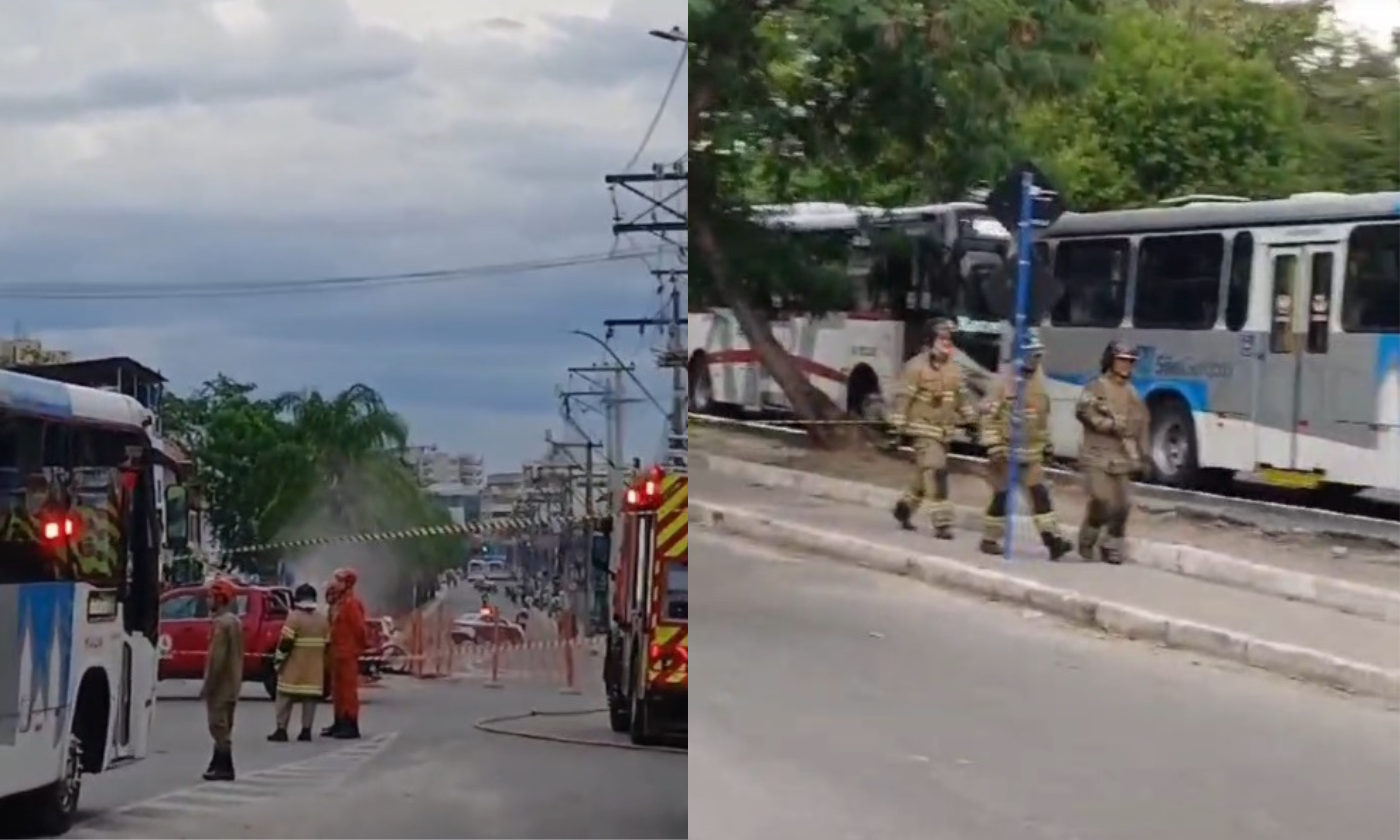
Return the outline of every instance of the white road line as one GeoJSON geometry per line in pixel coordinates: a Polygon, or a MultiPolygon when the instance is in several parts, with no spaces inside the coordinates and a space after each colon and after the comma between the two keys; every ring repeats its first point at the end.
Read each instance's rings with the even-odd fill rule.
{"type": "Polygon", "coordinates": [[[67,835],[71,838],[102,838],[152,836],[148,823],[193,814],[205,814],[264,802],[290,794],[336,784],[386,750],[397,739],[397,733],[387,733],[352,746],[303,760],[247,773],[230,783],[202,782],[104,812],[83,823],[67,835]],[[124,835],[118,832],[129,827],[132,833],[124,835]]]}

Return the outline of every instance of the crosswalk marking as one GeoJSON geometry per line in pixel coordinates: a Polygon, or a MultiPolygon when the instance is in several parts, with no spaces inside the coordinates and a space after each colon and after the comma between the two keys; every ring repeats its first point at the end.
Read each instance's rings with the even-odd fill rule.
{"type": "Polygon", "coordinates": [[[97,838],[144,837],[155,836],[148,822],[174,819],[183,816],[212,813],[265,802],[292,794],[330,786],[338,783],[386,750],[397,738],[396,732],[367,739],[354,745],[304,760],[244,774],[232,783],[203,782],[105,812],[83,822],[66,836],[75,840],[93,840],[97,838]]]}

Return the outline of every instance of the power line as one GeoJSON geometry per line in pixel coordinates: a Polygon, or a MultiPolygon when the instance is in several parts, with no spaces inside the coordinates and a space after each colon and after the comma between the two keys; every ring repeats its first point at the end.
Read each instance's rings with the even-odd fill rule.
{"type": "Polygon", "coordinates": [[[650,251],[634,250],[609,253],[597,253],[427,271],[376,275],[343,276],[283,281],[267,281],[232,284],[147,283],[143,284],[99,284],[95,283],[63,285],[45,284],[0,285],[0,299],[131,300],[174,298],[223,298],[264,297],[432,284],[513,275],[644,258],[650,251]]]}
{"type": "Polygon", "coordinates": [[[627,170],[632,168],[644,153],[656,130],[677,84],[682,69],[686,67],[689,52],[687,48],[682,48],[660,102],[637,149],[622,169],[627,170]]]}

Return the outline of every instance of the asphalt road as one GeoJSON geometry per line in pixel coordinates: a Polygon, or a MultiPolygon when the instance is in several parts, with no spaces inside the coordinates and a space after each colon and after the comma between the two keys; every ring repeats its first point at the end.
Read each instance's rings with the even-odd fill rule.
{"type": "MultiPolygon", "coordinates": [[[[473,679],[455,682],[395,678],[384,687],[364,690],[363,741],[271,744],[264,740],[271,727],[272,705],[251,687],[239,707],[234,743],[240,780],[232,785],[206,785],[198,779],[208,760],[209,741],[193,684],[164,685],[153,755],[139,764],[89,779],[83,793],[82,821],[71,838],[131,838],[328,837],[363,838],[682,838],[687,826],[687,776],[684,756],[562,745],[487,734],[472,728],[477,718],[537,710],[585,710],[603,705],[596,693],[568,697],[545,685],[518,684],[492,691],[473,679]]],[[[604,714],[526,723],[527,728],[587,738],[610,738],[604,714]]],[[[471,593],[450,594],[451,609],[470,609],[471,593]]]]}
{"type": "Polygon", "coordinates": [[[874,840],[1179,840],[1192,837],[1216,840],[1393,840],[1400,835],[1400,716],[1378,704],[1088,633],[1033,613],[961,598],[902,579],[758,546],[696,529],[690,543],[701,569],[692,583],[697,603],[700,686],[691,712],[691,836],[699,840],[793,837],[874,840]]]}

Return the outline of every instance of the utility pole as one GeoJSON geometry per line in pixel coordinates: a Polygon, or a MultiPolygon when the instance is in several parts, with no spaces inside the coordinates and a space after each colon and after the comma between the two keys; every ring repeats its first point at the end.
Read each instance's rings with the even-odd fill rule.
{"type": "Polygon", "coordinates": [[[584,449],[583,475],[584,513],[581,527],[573,513],[574,493],[569,493],[569,535],[571,544],[577,530],[581,545],[577,552],[571,552],[568,561],[566,578],[570,583],[570,604],[575,618],[590,616],[596,611],[590,608],[591,594],[595,589],[591,559],[594,528],[595,530],[598,493],[595,484],[596,473],[594,455],[595,450],[601,448],[572,417],[571,400],[581,398],[607,398],[610,392],[605,390],[566,390],[558,392],[563,405],[563,419],[583,440],[570,443],[550,441],[556,452],[563,450],[576,467],[578,463],[570,450],[584,449]]]}
{"type": "Polygon", "coordinates": [[[612,228],[615,237],[631,233],[651,233],[676,248],[683,262],[688,247],[669,234],[687,231],[688,225],[687,200],[684,196],[688,186],[688,161],[683,157],[671,163],[654,163],[650,172],[619,173],[606,175],[605,182],[614,193],[619,189],[644,201],[643,210],[626,217],[620,209],[615,211],[612,228]],[[650,184],[657,190],[654,194],[649,194],[637,186],[650,184]]]}
{"type": "Polygon", "coordinates": [[[658,356],[658,366],[672,371],[672,403],[668,419],[667,468],[674,472],[685,473],[688,469],[688,434],[685,410],[687,399],[686,349],[682,339],[682,324],[681,281],[688,275],[685,269],[652,270],[652,276],[669,283],[669,317],[610,319],[603,322],[607,329],[635,327],[644,331],[649,327],[665,328],[667,338],[666,347],[658,356]]]}
{"type": "Polygon", "coordinates": [[[607,497],[611,506],[619,499],[625,484],[625,454],[623,441],[624,411],[626,405],[643,401],[626,397],[626,376],[634,372],[636,366],[628,364],[598,364],[589,366],[568,368],[568,373],[582,376],[587,381],[596,384],[595,376],[611,375],[611,382],[604,386],[606,390],[602,400],[605,409],[606,427],[604,452],[608,467],[607,497]]]}

